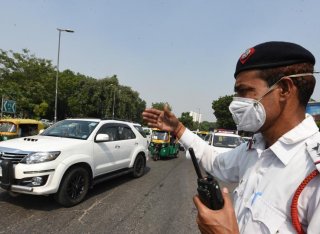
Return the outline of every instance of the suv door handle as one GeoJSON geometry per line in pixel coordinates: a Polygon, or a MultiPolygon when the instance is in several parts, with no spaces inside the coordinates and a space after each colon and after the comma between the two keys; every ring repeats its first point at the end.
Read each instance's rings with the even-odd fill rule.
{"type": "Polygon", "coordinates": [[[138,145],[140,143],[136,142],[135,141],[135,145],[138,145]]]}
{"type": "Polygon", "coordinates": [[[115,148],[118,149],[120,148],[120,145],[115,145],[115,148]]]}

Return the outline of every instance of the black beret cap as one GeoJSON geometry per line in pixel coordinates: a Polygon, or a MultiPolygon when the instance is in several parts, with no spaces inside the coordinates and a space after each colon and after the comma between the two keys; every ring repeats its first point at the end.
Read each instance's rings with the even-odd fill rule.
{"type": "Polygon", "coordinates": [[[306,63],[315,64],[315,58],[311,52],[299,45],[292,43],[288,42],[276,41],[272,41],[259,44],[251,48],[246,50],[240,57],[237,63],[235,72],[233,77],[235,77],[241,72],[247,70],[272,68],[277,67],[286,66],[301,63],[306,63]]]}

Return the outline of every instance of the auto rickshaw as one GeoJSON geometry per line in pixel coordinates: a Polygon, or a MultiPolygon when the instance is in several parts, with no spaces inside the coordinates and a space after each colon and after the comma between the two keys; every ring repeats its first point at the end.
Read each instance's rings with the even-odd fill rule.
{"type": "Polygon", "coordinates": [[[40,130],[44,129],[44,124],[40,121],[35,120],[31,119],[21,119],[9,118],[7,119],[0,119],[0,141],[2,141],[15,138],[22,137],[30,136],[39,134],[40,130]]]}
{"type": "Polygon", "coordinates": [[[170,132],[157,129],[152,129],[151,141],[148,148],[150,152],[152,158],[156,161],[162,158],[174,158],[178,156],[179,150],[179,146],[178,142],[175,137],[172,136],[170,132]]]}
{"type": "Polygon", "coordinates": [[[207,131],[199,131],[195,133],[197,134],[197,135],[203,139],[210,133],[207,131]]]}

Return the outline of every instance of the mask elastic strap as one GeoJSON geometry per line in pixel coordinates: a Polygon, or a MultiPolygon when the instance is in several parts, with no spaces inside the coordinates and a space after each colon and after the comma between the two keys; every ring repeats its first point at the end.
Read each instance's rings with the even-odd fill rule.
{"type": "Polygon", "coordinates": [[[320,73],[320,72],[314,72],[312,73],[303,73],[290,75],[281,77],[278,81],[273,84],[266,93],[261,96],[257,101],[258,102],[260,102],[263,97],[267,95],[267,94],[273,90],[280,81],[282,78],[286,77],[293,78],[297,77],[310,76],[314,74],[316,74],[320,73]]]}
{"type": "Polygon", "coordinates": [[[264,97],[273,90],[275,90],[273,89],[277,86],[278,82],[283,78],[280,79],[269,88],[266,93],[265,93],[256,101],[259,102],[262,100],[263,96],[264,97]]]}
{"type": "Polygon", "coordinates": [[[312,73],[307,73],[295,74],[282,77],[281,79],[285,77],[293,78],[297,77],[310,76],[314,74],[316,74],[320,73],[320,72],[314,72],[312,73]]]}

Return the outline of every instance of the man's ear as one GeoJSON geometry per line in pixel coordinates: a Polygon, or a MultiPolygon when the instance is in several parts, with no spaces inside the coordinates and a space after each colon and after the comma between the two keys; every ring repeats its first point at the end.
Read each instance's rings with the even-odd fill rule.
{"type": "Polygon", "coordinates": [[[287,77],[285,77],[281,79],[279,83],[280,91],[280,98],[287,98],[291,95],[296,91],[296,87],[293,82],[291,78],[287,77]]]}

